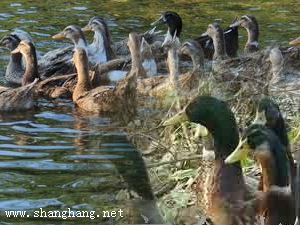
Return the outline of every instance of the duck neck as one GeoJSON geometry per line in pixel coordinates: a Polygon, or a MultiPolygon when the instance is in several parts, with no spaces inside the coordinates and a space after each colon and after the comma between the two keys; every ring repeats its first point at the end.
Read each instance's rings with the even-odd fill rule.
{"type": "Polygon", "coordinates": [[[198,54],[191,54],[191,58],[193,63],[193,72],[200,72],[204,71],[204,59],[200,57],[200,54],[196,53],[198,54]]]}
{"type": "Polygon", "coordinates": [[[85,38],[79,38],[75,40],[73,40],[73,41],[75,48],[74,46],[74,50],[76,48],[81,48],[85,50],[87,50],[87,44],[85,38]]]}
{"type": "Polygon", "coordinates": [[[263,189],[264,192],[269,190],[272,185],[277,185],[276,182],[276,172],[275,174],[276,169],[276,165],[274,159],[267,159],[259,158],[258,161],[261,167],[262,171],[263,189]]]}
{"type": "Polygon", "coordinates": [[[37,59],[35,49],[31,51],[31,54],[25,54],[24,57],[26,62],[25,65],[25,72],[22,81],[22,85],[25,85],[31,83],[36,79],[34,78],[39,78],[38,69],[37,59]]]}
{"type": "Polygon", "coordinates": [[[24,73],[24,70],[22,58],[22,54],[20,53],[15,53],[17,54],[12,54],[10,58],[10,60],[7,67],[7,72],[5,73],[9,73],[13,72],[12,73],[16,71],[23,71],[24,73]]]}
{"type": "Polygon", "coordinates": [[[83,65],[83,64],[81,61],[76,67],[78,75],[78,81],[76,86],[77,90],[80,86],[80,90],[83,94],[83,92],[88,91],[92,89],[92,87],[89,75],[89,70],[87,65],[83,65]]]}
{"type": "Polygon", "coordinates": [[[104,36],[102,31],[99,29],[97,29],[96,31],[95,29],[93,42],[89,47],[89,60],[93,62],[94,63],[99,63],[97,62],[103,63],[108,61],[107,53],[106,52],[106,48],[105,43],[107,46],[107,41],[105,41],[106,37],[104,36]]]}
{"type": "Polygon", "coordinates": [[[283,62],[282,62],[278,64],[273,64],[272,62],[272,76],[270,82],[271,86],[273,83],[273,85],[278,83],[278,82],[284,78],[283,71],[283,62]]]}
{"type": "Polygon", "coordinates": [[[245,47],[245,51],[249,52],[253,52],[259,50],[258,37],[259,39],[259,32],[258,27],[254,26],[253,27],[247,28],[246,28],[248,35],[248,39],[245,47]]]}
{"type": "Polygon", "coordinates": [[[131,74],[136,74],[141,77],[144,78],[148,77],[147,76],[144,68],[143,67],[140,54],[138,50],[139,49],[130,49],[131,54],[132,62],[131,74]]]}
{"type": "Polygon", "coordinates": [[[177,87],[178,79],[178,68],[179,60],[177,52],[177,48],[176,46],[172,46],[168,51],[167,61],[168,63],[169,73],[170,73],[169,77],[169,81],[172,87],[177,87]]]}
{"type": "Polygon", "coordinates": [[[225,49],[225,41],[223,32],[221,32],[219,33],[213,37],[212,37],[214,45],[214,52],[213,59],[216,60],[222,60],[227,58],[226,52],[225,49]]]}

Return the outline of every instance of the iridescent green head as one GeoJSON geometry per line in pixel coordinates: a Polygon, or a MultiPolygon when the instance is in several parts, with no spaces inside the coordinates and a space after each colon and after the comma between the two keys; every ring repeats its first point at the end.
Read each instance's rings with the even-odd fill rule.
{"type": "Polygon", "coordinates": [[[206,127],[211,134],[213,135],[214,139],[215,149],[214,147],[216,159],[221,158],[225,159],[236,147],[238,144],[239,139],[238,130],[235,118],[232,112],[226,103],[220,100],[210,96],[199,96],[192,100],[187,106],[184,111],[166,121],[164,124],[167,125],[176,123],[181,122],[185,120],[189,120],[191,122],[198,123],[206,127]]]}

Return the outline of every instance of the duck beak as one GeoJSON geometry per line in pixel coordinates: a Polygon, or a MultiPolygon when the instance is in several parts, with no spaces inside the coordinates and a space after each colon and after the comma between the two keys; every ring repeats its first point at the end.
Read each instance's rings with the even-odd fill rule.
{"type": "Polygon", "coordinates": [[[257,110],[256,115],[254,121],[253,120],[252,124],[258,124],[265,125],[267,121],[266,118],[264,111],[262,112],[258,112],[257,110]]]}
{"type": "Polygon", "coordinates": [[[289,42],[290,45],[296,45],[300,44],[300,35],[299,37],[289,42]]]}
{"type": "Polygon", "coordinates": [[[186,114],[185,110],[184,110],[180,112],[168,119],[163,123],[163,126],[177,125],[185,122],[188,121],[188,118],[186,114]]]}
{"type": "Polygon", "coordinates": [[[158,20],[150,24],[152,26],[156,26],[166,23],[166,20],[163,14],[158,20]]]}
{"type": "Polygon", "coordinates": [[[66,36],[63,31],[53,36],[51,37],[56,40],[60,40],[66,38],[66,36]]]}
{"type": "Polygon", "coordinates": [[[87,25],[84,27],[80,29],[84,32],[92,31],[92,30],[91,26],[87,25]]]}
{"type": "Polygon", "coordinates": [[[247,143],[247,138],[239,142],[238,146],[236,148],[225,160],[225,164],[231,164],[240,161],[245,161],[249,152],[250,152],[250,149],[247,143]]]}
{"type": "Polygon", "coordinates": [[[241,20],[237,20],[233,22],[229,27],[237,27],[241,25],[241,20]]]}
{"type": "Polygon", "coordinates": [[[20,53],[19,49],[17,48],[15,48],[12,52],[11,50],[11,54],[15,54],[20,53]]]}
{"type": "MultiPolygon", "coordinates": [[[[163,126],[177,125],[185,122],[189,120],[187,115],[185,111],[186,110],[183,110],[170,118],[163,123],[163,126]]],[[[199,124],[196,131],[198,137],[199,136],[204,137],[208,135],[208,130],[203,126],[199,124]]]]}

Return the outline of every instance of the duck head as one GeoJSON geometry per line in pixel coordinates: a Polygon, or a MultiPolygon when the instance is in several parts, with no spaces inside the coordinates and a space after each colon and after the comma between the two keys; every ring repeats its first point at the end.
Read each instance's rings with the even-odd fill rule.
{"type": "Polygon", "coordinates": [[[224,36],[223,30],[222,29],[220,25],[216,23],[212,23],[208,25],[207,31],[203,34],[201,35],[203,36],[207,35],[211,38],[214,39],[216,37],[220,36],[224,36]]]}
{"type": "Polygon", "coordinates": [[[190,56],[192,58],[194,70],[196,70],[198,67],[204,71],[204,53],[202,48],[200,44],[195,40],[189,39],[191,40],[186,40],[180,47],[178,50],[178,54],[181,55],[181,54],[190,56]]]}
{"type": "Polygon", "coordinates": [[[259,163],[263,169],[267,167],[272,170],[266,170],[271,174],[268,174],[268,178],[270,179],[271,185],[286,186],[289,184],[289,175],[288,158],[284,146],[280,142],[277,136],[274,132],[263,125],[259,124],[253,124],[246,129],[245,136],[236,149],[226,158],[225,163],[230,164],[238,161],[248,156],[253,156],[255,160],[259,162],[259,163]]]}
{"type": "Polygon", "coordinates": [[[290,45],[299,45],[300,43],[300,35],[299,37],[289,42],[290,45]]]}
{"type": "Polygon", "coordinates": [[[28,55],[32,54],[33,51],[35,51],[35,48],[33,43],[23,40],[22,40],[17,47],[18,48],[15,48],[12,52],[11,50],[11,54],[15,54],[20,53],[23,55],[28,55]]]}
{"type": "Polygon", "coordinates": [[[164,12],[158,20],[152,23],[151,22],[151,26],[156,26],[162,24],[166,24],[168,25],[168,29],[172,37],[173,37],[176,31],[176,36],[179,37],[181,33],[182,27],[182,20],[180,16],[175,12],[171,11],[166,11],[168,12],[164,12]]]}
{"type": "Polygon", "coordinates": [[[52,37],[53,39],[58,40],[65,39],[65,38],[69,39],[74,43],[75,47],[79,47],[86,48],[87,44],[86,43],[85,37],[82,31],[79,27],[74,25],[71,25],[64,28],[64,30],[53,36],[52,37]]]}
{"type": "MultiPolygon", "coordinates": [[[[239,137],[238,130],[236,122],[234,115],[227,104],[225,102],[210,96],[198,96],[189,103],[184,110],[176,115],[165,121],[163,125],[172,125],[188,121],[192,122],[197,123],[205,127],[212,135],[214,139],[214,147],[215,155],[216,159],[224,159],[231,154],[234,149],[238,146],[239,141],[239,137]]],[[[200,133],[208,133],[204,131],[200,133]]]]}
{"type": "Polygon", "coordinates": [[[259,36],[259,28],[258,23],[255,17],[251,15],[243,15],[240,19],[235,21],[235,22],[230,25],[231,27],[235,27],[239,26],[244,28],[247,30],[248,36],[248,40],[246,44],[245,49],[246,51],[251,52],[259,50],[258,40],[259,36]]]}
{"type": "Polygon", "coordinates": [[[225,49],[225,39],[223,30],[219,24],[215,23],[211,23],[210,25],[209,23],[207,30],[203,35],[207,35],[211,38],[212,38],[214,46],[214,52],[213,59],[215,60],[222,59],[226,59],[227,57],[225,49]]]}
{"type": "Polygon", "coordinates": [[[108,33],[108,28],[106,23],[104,19],[105,18],[103,18],[99,16],[94,16],[96,17],[92,17],[89,21],[87,25],[81,29],[83,32],[92,31],[101,30],[103,34],[104,33],[108,33]]]}
{"type": "Polygon", "coordinates": [[[268,97],[264,97],[259,101],[256,112],[256,116],[253,122],[253,124],[270,125],[275,124],[279,118],[283,119],[282,118],[279,107],[273,100],[268,97]]]}
{"type": "Polygon", "coordinates": [[[5,35],[0,41],[0,47],[2,48],[6,48],[11,51],[15,49],[19,44],[21,40],[17,35],[9,34],[5,35]]]}
{"type": "Polygon", "coordinates": [[[256,112],[256,116],[253,122],[253,124],[259,124],[264,125],[273,131],[279,138],[282,144],[288,148],[289,148],[289,142],[287,134],[287,130],[285,122],[280,110],[278,104],[268,97],[264,97],[259,101],[256,112]]]}

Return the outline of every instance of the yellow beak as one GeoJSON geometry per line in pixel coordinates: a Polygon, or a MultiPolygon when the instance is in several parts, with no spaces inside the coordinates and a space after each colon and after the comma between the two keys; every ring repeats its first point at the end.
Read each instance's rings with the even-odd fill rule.
{"type": "MultiPolygon", "coordinates": [[[[186,114],[185,110],[183,110],[167,120],[163,123],[163,126],[177,125],[185,122],[189,120],[186,114]]],[[[204,137],[208,135],[208,130],[203,126],[199,124],[197,127],[196,132],[197,136],[199,136],[204,137]]]]}
{"type": "Polygon", "coordinates": [[[92,31],[91,27],[87,25],[88,26],[86,26],[80,29],[84,32],[92,31]]]}
{"type": "Polygon", "coordinates": [[[63,33],[65,32],[61,32],[57,34],[51,37],[56,40],[60,40],[66,38],[65,34],[63,33]]]}
{"type": "Polygon", "coordinates": [[[185,111],[186,110],[182,111],[173,116],[167,120],[163,123],[163,126],[175,125],[180,124],[184,122],[188,121],[188,118],[185,111]]]}
{"type": "Polygon", "coordinates": [[[225,163],[228,164],[234,163],[238,161],[245,161],[249,152],[249,147],[247,143],[247,138],[244,140],[239,142],[239,143],[235,150],[225,159],[225,163]]]}
{"type": "Polygon", "coordinates": [[[15,48],[12,52],[11,50],[11,54],[15,54],[20,53],[19,49],[17,48],[15,48]]]}
{"type": "Polygon", "coordinates": [[[300,35],[299,37],[289,42],[290,45],[296,45],[300,44],[300,35]]]}

